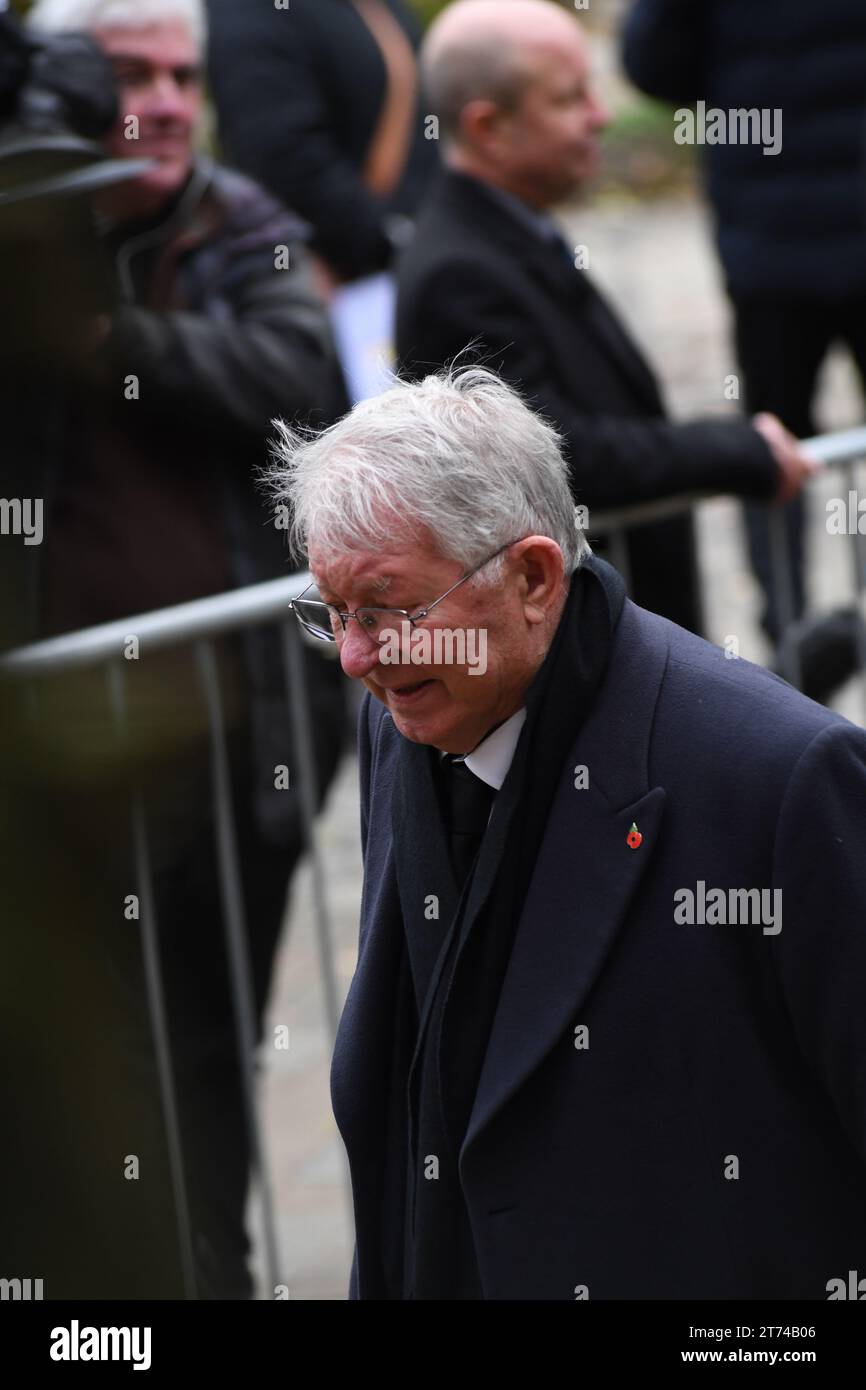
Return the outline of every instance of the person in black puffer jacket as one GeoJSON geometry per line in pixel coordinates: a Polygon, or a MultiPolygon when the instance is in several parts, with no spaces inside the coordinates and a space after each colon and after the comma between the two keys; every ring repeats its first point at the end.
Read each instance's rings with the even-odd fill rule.
{"type": "MultiPolygon", "coordinates": [[[[708,110],[768,109],[781,112],[781,150],[767,155],[760,144],[709,143],[705,148],[707,188],[715,213],[717,244],[734,313],[737,350],[744,382],[744,405],[748,412],[772,411],[800,438],[816,432],[813,405],[819,369],[831,344],[842,340],[854,356],[861,378],[866,379],[866,7],[861,0],[760,0],[636,0],[623,31],[623,60],[628,77],[648,95],[682,105],[704,101],[708,110]]],[[[764,626],[772,641],[780,638],[778,601],[771,582],[766,512],[760,504],[746,504],[751,561],[767,598],[764,626]]],[[[803,502],[799,497],[789,504],[789,543],[794,564],[796,613],[803,609],[803,502]]]]}

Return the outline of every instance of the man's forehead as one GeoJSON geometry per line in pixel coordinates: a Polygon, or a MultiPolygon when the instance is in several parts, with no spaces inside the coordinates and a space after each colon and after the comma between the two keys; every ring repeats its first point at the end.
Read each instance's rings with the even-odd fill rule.
{"type": "Polygon", "coordinates": [[[436,565],[436,559],[422,550],[396,551],[392,553],[372,552],[344,554],[329,554],[311,547],[309,556],[311,573],[319,586],[339,592],[362,591],[378,595],[385,594],[400,584],[425,574],[436,565]]]}
{"type": "Polygon", "coordinates": [[[101,47],[113,57],[140,58],[155,62],[195,61],[196,55],[196,45],[188,27],[182,19],[167,19],[145,24],[130,26],[107,25],[96,27],[93,32],[101,47]]]}
{"type": "Polygon", "coordinates": [[[549,78],[558,77],[563,84],[578,74],[588,77],[591,65],[589,49],[579,29],[574,25],[574,32],[570,34],[566,32],[558,36],[558,42],[544,36],[532,47],[537,70],[549,78]]]}
{"type": "Polygon", "coordinates": [[[310,568],[318,587],[345,595],[353,592],[384,596],[406,577],[408,570],[397,571],[391,566],[385,566],[381,560],[376,560],[362,566],[340,563],[317,563],[311,559],[310,568]]]}

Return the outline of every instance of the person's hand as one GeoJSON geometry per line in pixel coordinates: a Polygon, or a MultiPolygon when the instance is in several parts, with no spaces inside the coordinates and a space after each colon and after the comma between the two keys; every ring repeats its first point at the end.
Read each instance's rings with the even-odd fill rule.
{"type": "Polygon", "coordinates": [[[779,470],[779,478],[775,500],[782,502],[788,501],[795,497],[807,480],[818,470],[820,465],[808,457],[800,448],[796,438],[774,414],[760,413],[753,418],[752,424],[768,445],[779,470]]]}
{"type": "Polygon", "coordinates": [[[341,281],[336,272],[320,257],[311,252],[310,257],[311,272],[315,286],[319,294],[326,304],[330,304],[336,291],[340,287],[341,281]]]}

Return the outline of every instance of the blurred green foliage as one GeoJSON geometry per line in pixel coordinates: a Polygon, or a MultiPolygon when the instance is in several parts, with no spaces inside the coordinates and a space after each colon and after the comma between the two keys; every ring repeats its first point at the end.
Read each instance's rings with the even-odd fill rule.
{"type": "Polygon", "coordinates": [[[594,193],[599,199],[624,195],[642,198],[684,193],[694,189],[696,176],[695,148],[676,144],[673,139],[672,107],[636,94],[619,110],[601,136],[602,167],[595,181],[594,193]]]}
{"type": "Polygon", "coordinates": [[[424,24],[428,24],[446,5],[449,0],[410,0],[411,7],[417,14],[424,24]]]}

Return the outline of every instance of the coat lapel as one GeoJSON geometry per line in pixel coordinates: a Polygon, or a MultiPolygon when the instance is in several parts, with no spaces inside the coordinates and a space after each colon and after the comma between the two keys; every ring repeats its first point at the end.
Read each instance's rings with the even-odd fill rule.
{"type": "Polygon", "coordinates": [[[611,663],[593,712],[573,745],[553,806],[516,935],[461,1155],[461,1167],[480,1134],[568,1030],[580,1022],[580,1011],[597,978],[651,862],[661,830],[665,794],[662,787],[648,787],[647,766],[652,716],[664,669],[667,644],[650,644],[641,633],[635,606],[627,601],[618,628],[611,663]],[[575,789],[572,769],[582,763],[589,769],[589,788],[575,789]],[[634,820],[643,836],[639,849],[629,849],[626,837],[634,820]]]}
{"type": "Polygon", "coordinates": [[[515,225],[515,232],[523,238],[522,259],[525,267],[548,293],[555,296],[557,304],[571,303],[582,329],[590,335],[618,373],[627,379],[646,407],[653,413],[660,413],[663,409],[657,381],[647,362],[585,270],[570,269],[564,258],[527,230],[515,225]]]}
{"type": "Polygon", "coordinates": [[[469,221],[476,235],[480,232],[491,244],[504,246],[510,255],[524,267],[561,313],[563,305],[571,305],[582,329],[590,335],[618,373],[626,378],[650,414],[662,414],[664,409],[657,381],[650,367],[586,272],[569,266],[563,256],[525,226],[489,193],[481,181],[450,172],[443,176],[442,197],[462,222],[469,221]]]}

